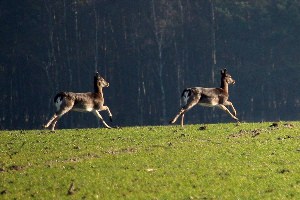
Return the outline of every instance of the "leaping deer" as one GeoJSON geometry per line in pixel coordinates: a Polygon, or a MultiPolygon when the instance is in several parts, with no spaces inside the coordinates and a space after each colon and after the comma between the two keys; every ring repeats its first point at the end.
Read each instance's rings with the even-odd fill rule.
{"type": "Polygon", "coordinates": [[[171,124],[175,123],[177,119],[181,116],[181,125],[183,128],[184,115],[186,112],[196,105],[212,107],[218,107],[228,113],[231,117],[237,121],[239,120],[236,116],[236,111],[233,105],[230,101],[228,101],[229,96],[228,85],[231,84],[235,84],[235,80],[232,78],[230,74],[228,74],[226,68],[223,70],[221,70],[221,87],[219,88],[208,88],[198,87],[188,88],[184,90],[181,96],[184,100],[185,104],[178,113],[170,122],[171,124]],[[226,106],[230,106],[233,111],[233,115],[226,107],[226,106]]]}
{"type": "Polygon", "coordinates": [[[57,109],[57,110],[53,116],[43,128],[48,128],[52,124],[51,130],[54,131],[57,121],[65,114],[70,111],[85,112],[91,112],[97,116],[102,122],[106,128],[111,128],[104,120],[100,114],[99,111],[105,110],[109,113],[110,121],[112,121],[112,115],[108,106],[104,106],[103,87],[108,87],[109,83],[96,72],[94,79],[94,92],[81,93],[65,92],[61,92],[57,94],[54,98],[54,103],[57,109]]]}

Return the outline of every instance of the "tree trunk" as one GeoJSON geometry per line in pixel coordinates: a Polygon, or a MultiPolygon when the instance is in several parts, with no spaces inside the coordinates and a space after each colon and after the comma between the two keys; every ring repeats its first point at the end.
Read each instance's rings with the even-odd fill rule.
{"type": "Polygon", "coordinates": [[[152,0],[152,11],[154,23],[154,27],[155,39],[157,44],[158,50],[158,58],[159,62],[158,67],[159,67],[158,72],[159,82],[160,86],[161,98],[162,120],[165,120],[166,118],[166,111],[165,90],[163,82],[163,70],[164,68],[162,52],[163,40],[163,34],[164,34],[163,30],[159,30],[158,23],[156,15],[155,5],[154,0],[152,0]]]}
{"type": "Polygon", "coordinates": [[[214,5],[213,0],[210,0],[211,6],[211,37],[212,53],[212,60],[211,77],[212,82],[214,85],[215,68],[217,62],[216,57],[216,41],[215,24],[215,16],[214,5]]]}

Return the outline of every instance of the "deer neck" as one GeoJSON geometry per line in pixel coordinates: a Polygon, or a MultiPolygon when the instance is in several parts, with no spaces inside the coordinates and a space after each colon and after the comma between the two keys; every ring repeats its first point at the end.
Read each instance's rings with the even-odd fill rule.
{"type": "Polygon", "coordinates": [[[228,83],[224,80],[226,79],[222,79],[221,82],[221,87],[224,91],[225,92],[228,94],[229,90],[228,92],[228,83]]]}
{"type": "Polygon", "coordinates": [[[97,94],[99,94],[103,99],[103,88],[99,86],[95,87],[94,93],[95,92],[97,94]]]}

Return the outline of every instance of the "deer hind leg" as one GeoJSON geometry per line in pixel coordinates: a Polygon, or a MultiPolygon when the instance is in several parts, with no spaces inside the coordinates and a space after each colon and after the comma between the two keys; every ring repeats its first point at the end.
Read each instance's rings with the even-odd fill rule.
{"type": "Polygon", "coordinates": [[[181,127],[183,127],[184,121],[184,112],[181,116],[181,127]]]}
{"type": "Polygon", "coordinates": [[[72,106],[63,108],[58,110],[49,121],[44,127],[47,128],[51,125],[51,130],[54,131],[55,129],[56,124],[57,122],[61,117],[72,109],[73,105],[72,106]]]}
{"type": "Polygon", "coordinates": [[[170,121],[169,123],[172,124],[176,122],[179,116],[181,116],[184,112],[185,110],[182,108],[175,117],[171,120],[170,121]]]}
{"type": "Polygon", "coordinates": [[[231,113],[225,106],[226,105],[221,104],[217,106],[226,112],[234,119],[238,121],[238,118],[231,113]]]}
{"type": "Polygon", "coordinates": [[[170,121],[171,124],[175,123],[180,116],[181,116],[181,126],[183,127],[184,118],[184,114],[198,103],[199,100],[197,99],[199,98],[195,99],[189,102],[187,105],[183,106],[176,116],[170,121]]]}
{"type": "Polygon", "coordinates": [[[55,130],[55,126],[57,122],[61,117],[62,115],[66,113],[65,111],[64,113],[60,114],[59,115],[55,114],[54,115],[49,121],[45,126],[44,124],[44,128],[48,128],[51,124],[51,130],[54,131],[55,130]]]}
{"type": "Polygon", "coordinates": [[[100,111],[105,110],[107,111],[111,122],[112,122],[112,114],[108,106],[102,106],[100,109],[100,111]]]}
{"type": "Polygon", "coordinates": [[[95,114],[101,121],[106,128],[111,128],[104,120],[100,114],[97,110],[94,110],[92,111],[94,115],[95,114]]]}
{"type": "Polygon", "coordinates": [[[58,115],[57,116],[53,121],[52,124],[51,130],[54,131],[55,129],[56,124],[59,119],[66,113],[70,110],[68,110],[58,115]]]}
{"type": "Polygon", "coordinates": [[[55,113],[52,118],[49,120],[47,124],[42,127],[47,128],[52,124],[52,123],[56,118],[57,120],[57,116],[58,117],[55,113]]]}

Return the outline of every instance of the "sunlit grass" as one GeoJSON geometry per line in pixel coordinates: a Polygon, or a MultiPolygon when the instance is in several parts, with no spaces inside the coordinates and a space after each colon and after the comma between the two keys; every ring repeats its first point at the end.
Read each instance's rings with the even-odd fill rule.
{"type": "Polygon", "coordinates": [[[0,131],[0,199],[62,199],[71,197],[75,199],[289,199],[293,199],[300,196],[300,131],[300,122],[281,122],[270,128],[271,123],[243,123],[238,126],[229,124],[187,125],[184,130],[177,126],[129,127],[118,129],[101,129],[57,130],[55,134],[44,130],[21,131],[0,131]]]}

